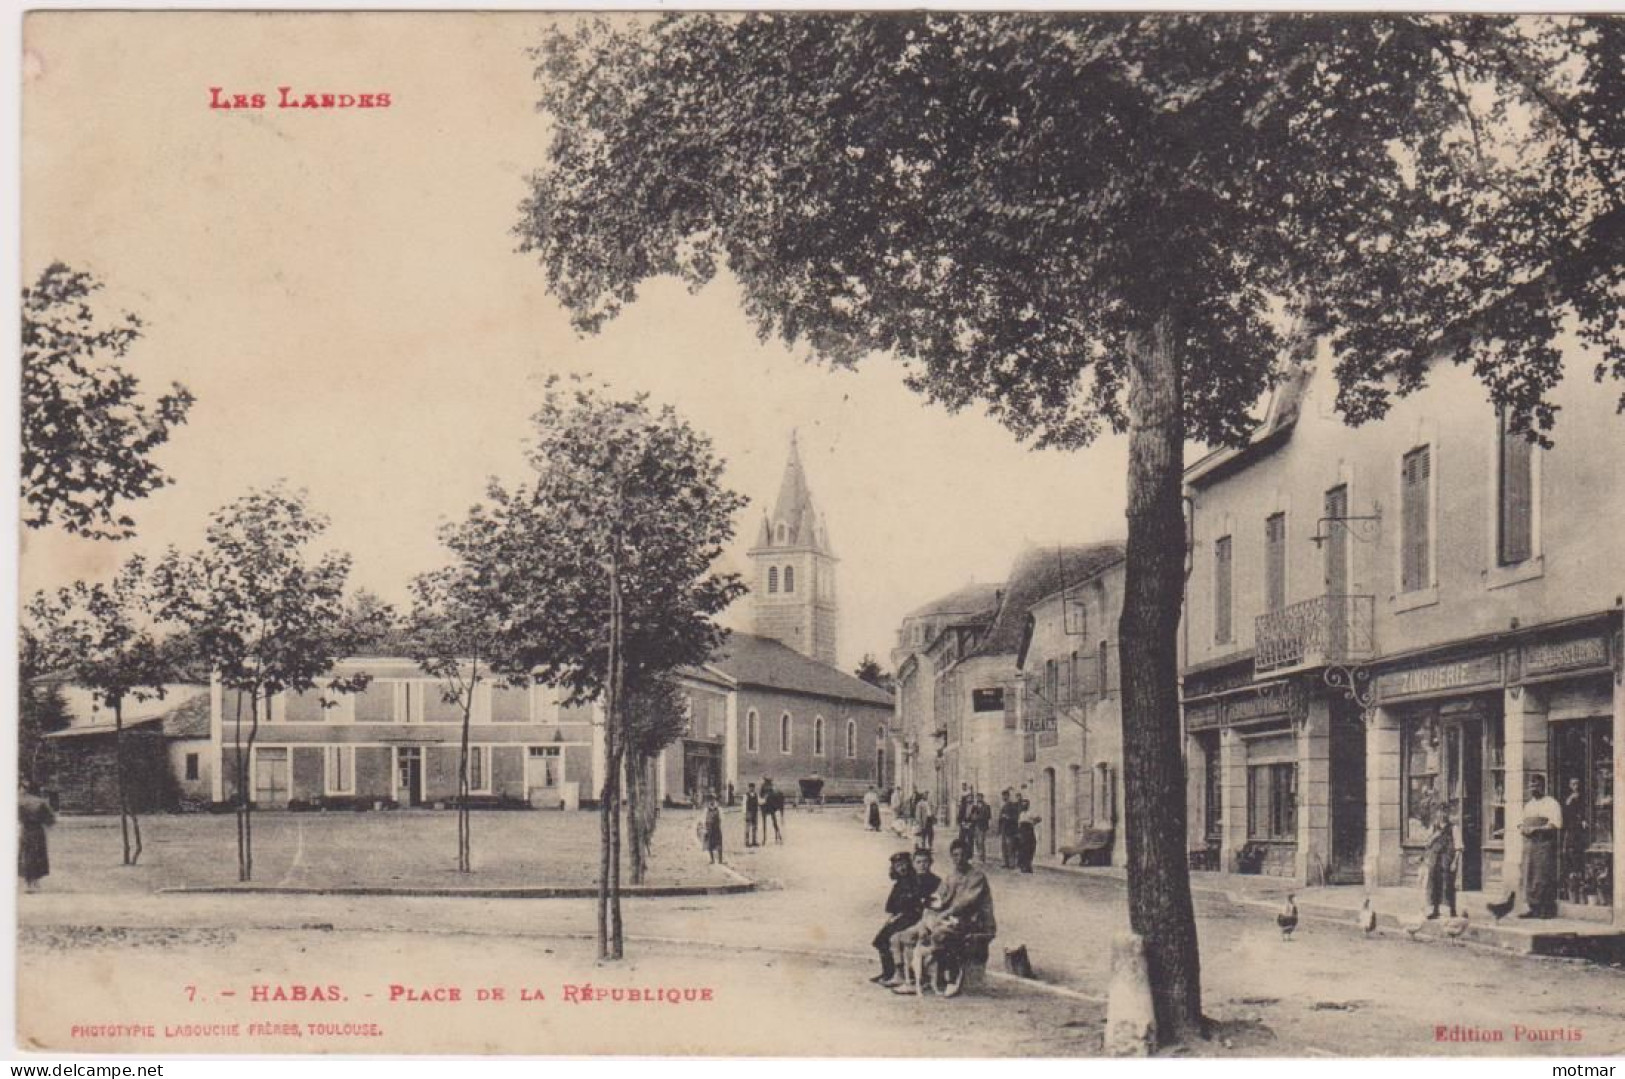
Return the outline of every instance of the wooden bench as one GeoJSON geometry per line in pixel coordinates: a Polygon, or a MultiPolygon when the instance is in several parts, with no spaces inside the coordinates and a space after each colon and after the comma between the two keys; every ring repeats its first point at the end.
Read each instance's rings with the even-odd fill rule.
{"type": "Polygon", "coordinates": [[[1077,856],[1080,865],[1108,865],[1116,832],[1113,828],[1089,828],[1083,830],[1076,842],[1059,848],[1064,866],[1072,858],[1077,856]]]}

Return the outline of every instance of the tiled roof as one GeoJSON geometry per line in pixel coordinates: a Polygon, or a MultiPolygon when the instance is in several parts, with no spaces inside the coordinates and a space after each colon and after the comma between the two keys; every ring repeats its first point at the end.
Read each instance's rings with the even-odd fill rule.
{"type": "Polygon", "coordinates": [[[1049,547],[1030,547],[1019,555],[1009,577],[1003,600],[987,634],[971,654],[984,656],[1012,654],[1019,652],[1028,613],[1039,600],[1067,586],[1087,578],[1124,557],[1125,545],[1121,540],[1098,543],[1049,547]]]}
{"type": "Polygon", "coordinates": [[[206,738],[210,737],[211,708],[209,692],[202,692],[191,697],[163,716],[163,730],[165,735],[172,738],[206,738]]]}
{"type": "Polygon", "coordinates": [[[889,707],[893,702],[890,694],[850,674],[807,657],[775,640],[744,633],[732,633],[710,664],[741,684],[889,707]]]}
{"type": "Polygon", "coordinates": [[[1003,583],[972,583],[909,612],[904,618],[913,618],[945,613],[963,613],[972,614],[992,610],[996,606],[999,594],[1003,587],[1003,583]]]}

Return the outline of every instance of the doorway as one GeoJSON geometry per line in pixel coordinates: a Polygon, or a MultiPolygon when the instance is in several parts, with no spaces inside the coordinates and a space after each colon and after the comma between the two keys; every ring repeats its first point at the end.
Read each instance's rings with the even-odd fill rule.
{"type": "Polygon", "coordinates": [[[255,747],[253,772],[254,782],[254,803],[259,806],[287,807],[290,797],[289,772],[289,752],[287,748],[255,747]]]}
{"type": "Polygon", "coordinates": [[[1366,768],[1365,735],[1359,710],[1347,702],[1333,700],[1330,718],[1329,774],[1330,824],[1330,863],[1329,882],[1336,884],[1362,884],[1366,836],[1366,768]]]}
{"type": "Polygon", "coordinates": [[[1045,821],[1048,825],[1046,843],[1049,854],[1054,855],[1057,850],[1056,836],[1058,831],[1057,812],[1057,793],[1056,774],[1054,768],[1045,768],[1043,774],[1044,788],[1045,821]]]}
{"type": "Polygon", "coordinates": [[[420,806],[424,803],[423,790],[423,770],[422,749],[418,747],[396,747],[396,801],[410,807],[420,806]]]}

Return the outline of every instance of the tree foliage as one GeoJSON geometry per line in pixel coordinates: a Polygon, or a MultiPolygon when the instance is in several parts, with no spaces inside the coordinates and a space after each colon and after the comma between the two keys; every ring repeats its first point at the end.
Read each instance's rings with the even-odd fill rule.
{"type": "Polygon", "coordinates": [[[136,865],[142,851],[140,825],[130,797],[123,715],[124,703],[164,697],[167,684],[178,679],[182,658],[172,639],[165,639],[156,630],[150,613],[152,602],[148,567],[144,558],[133,555],[108,582],[77,582],[54,593],[38,592],[27,606],[28,634],[52,669],[67,675],[74,684],[90,690],[114,715],[116,731],[115,757],[124,865],[136,865]]]}
{"type": "Polygon", "coordinates": [[[893,675],[885,669],[872,654],[866,653],[853,673],[859,679],[889,692],[893,691],[895,687],[895,680],[893,675]]]}
{"type": "Polygon", "coordinates": [[[335,662],[358,649],[370,617],[358,623],[344,596],[351,558],[340,552],[313,553],[310,549],[326,530],[327,519],[309,509],[305,493],[276,486],[251,491],[212,513],[202,549],[187,554],[170,548],[154,572],[158,610],[164,618],[185,627],[200,660],[236,698],[234,728],[235,774],[239,812],[239,873],[243,880],[252,879],[252,794],[248,765],[261,720],[276,693],[309,691],[352,692],[365,688],[366,676],[325,677],[335,662]],[[251,722],[246,743],[242,739],[242,704],[246,696],[251,722]]]}
{"type": "Polygon", "coordinates": [[[897,357],[911,386],[953,410],[979,402],[1018,437],[1049,446],[1083,447],[1108,429],[1129,432],[1128,539],[1123,617],[1125,830],[1131,925],[1145,937],[1161,1037],[1174,1041],[1200,1029],[1199,955],[1187,873],[1176,644],[1185,560],[1166,540],[1179,534],[1184,442],[1241,443],[1253,427],[1252,405],[1292,362],[1281,327],[1298,323],[1330,340],[1342,414],[1354,424],[1382,417],[1393,395],[1416,391],[1440,354],[1470,365],[1516,429],[1545,440],[1557,420],[1546,393],[1564,375],[1559,330],[1571,324],[1594,353],[1597,379],[1625,379],[1621,276],[1625,43],[1618,19],[1446,15],[684,13],[652,19],[581,20],[550,32],[535,51],[541,107],[555,122],[545,168],[534,174],[516,232],[581,330],[594,331],[634,300],[644,279],[673,274],[698,289],[727,267],[758,330],[842,366],[874,352],[897,357]]]}
{"type": "Polygon", "coordinates": [[[1483,330],[1448,342],[1456,359],[1472,363],[1520,423],[1546,430],[1554,417],[1540,401],[1560,371],[1549,341],[1565,312],[1602,351],[1599,372],[1625,378],[1620,326],[1622,31],[1617,19],[1452,16],[938,14],[678,15],[654,21],[586,21],[551,33],[536,51],[542,107],[557,123],[545,170],[534,175],[518,232],[581,327],[594,330],[634,298],[643,279],[674,274],[698,288],[728,266],[759,329],[841,364],[885,352],[909,362],[912,384],[953,409],[980,401],[1019,436],[1071,447],[1128,424],[1125,358],[1149,308],[1177,310],[1177,349],[1185,359],[1184,423],[1190,436],[1217,443],[1246,437],[1250,405],[1279,374],[1281,306],[1331,332],[1345,414],[1355,422],[1381,417],[1391,392],[1419,387],[1447,326],[1476,322],[1483,330]]]}
{"type": "Polygon", "coordinates": [[[22,407],[21,464],[23,523],[34,529],[54,523],[68,532],[102,540],[132,536],[135,521],[117,508],[121,502],[142,498],[173,481],[153,461],[153,454],[185,420],[194,398],[184,386],[172,383],[171,392],[143,402],[138,379],[119,365],[142,332],[138,317],[128,314],[110,324],[99,320],[89,301],[101,285],[87,274],[53,262],[22,295],[22,407]]]}

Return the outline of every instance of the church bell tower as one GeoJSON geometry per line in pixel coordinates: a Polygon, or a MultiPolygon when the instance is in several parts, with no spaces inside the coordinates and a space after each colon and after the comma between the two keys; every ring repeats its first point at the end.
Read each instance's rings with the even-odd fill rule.
{"type": "Polygon", "coordinates": [[[776,640],[816,660],[835,667],[837,663],[838,602],[835,575],[836,559],[830,546],[825,521],[815,508],[799,453],[797,437],[792,433],[788,459],[772,514],[763,518],[756,543],[748,552],[753,568],[751,587],[754,634],[776,640]]]}

